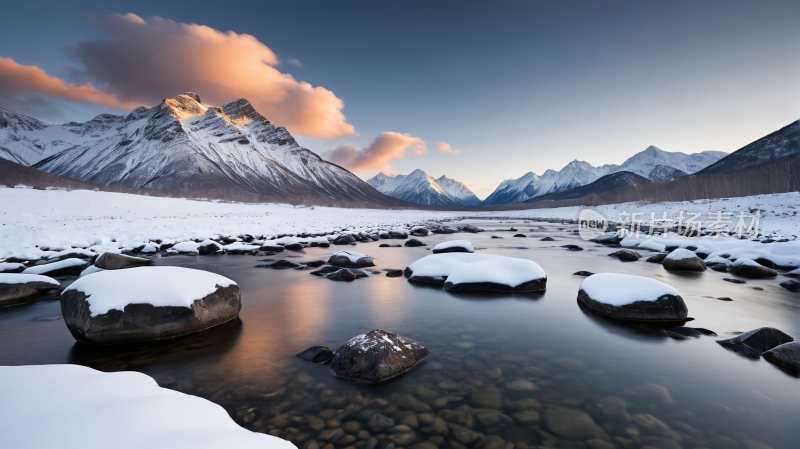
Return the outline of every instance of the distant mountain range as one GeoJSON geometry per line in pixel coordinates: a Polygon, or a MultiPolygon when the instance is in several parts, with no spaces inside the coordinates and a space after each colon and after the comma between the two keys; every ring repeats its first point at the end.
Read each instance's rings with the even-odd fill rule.
{"type": "Polygon", "coordinates": [[[47,172],[102,186],[136,189],[160,189],[190,196],[238,199],[244,196],[275,201],[306,202],[317,204],[411,205],[382,194],[344,168],[323,160],[316,154],[300,146],[285,128],[275,126],[257,112],[245,98],[217,107],[203,104],[197,94],[185,93],[149,109],[140,107],[125,115],[102,114],[85,123],[72,122],[62,125],[51,125],[0,107],[0,157],[47,172]]]}
{"type": "Polygon", "coordinates": [[[436,180],[421,170],[417,169],[408,175],[402,175],[392,176],[381,173],[366,181],[370,185],[379,191],[389,196],[419,204],[442,206],[465,206],[480,205],[481,201],[474,193],[461,182],[442,176],[436,180]]]}
{"type": "Polygon", "coordinates": [[[575,160],[571,162],[560,171],[547,170],[540,176],[530,171],[518,179],[504,180],[482,204],[503,204],[527,201],[533,198],[559,193],[590,184],[604,176],[615,173],[629,172],[659,183],[669,181],[677,177],[696,172],[726,156],[724,152],[712,151],[690,154],[663,151],[652,145],[643,151],[636,154],[620,165],[611,164],[595,167],[586,162],[575,160]]]}

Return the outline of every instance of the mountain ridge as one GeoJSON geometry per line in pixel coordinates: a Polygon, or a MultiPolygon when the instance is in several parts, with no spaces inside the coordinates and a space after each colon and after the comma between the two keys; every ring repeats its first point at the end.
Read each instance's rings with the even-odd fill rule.
{"type": "Polygon", "coordinates": [[[481,204],[481,200],[462,183],[445,176],[435,179],[420,169],[416,169],[407,175],[390,176],[382,172],[365,181],[377,190],[389,196],[419,204],[439,206],[468,206],[481,204]]]}

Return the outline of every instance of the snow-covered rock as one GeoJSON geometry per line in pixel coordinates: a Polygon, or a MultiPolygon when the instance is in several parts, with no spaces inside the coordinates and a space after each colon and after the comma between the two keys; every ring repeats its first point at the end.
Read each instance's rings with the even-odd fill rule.
{"type": "Polygon", "coordinates": [[[330,362],[329,373],[338,377],[361,383],[378,383],[386,381],[405,373],[429,355],[428,349],[411,339],[380,329],[375,329],[352,338],[338,349],[330,362]]]}
{"type": "Polygon", "coordinates": [[[57,262],[26,268],[22,273],[29,274],[39,274],[51,276],[70,275],[77,275],[90,264],[86,260],[74,258],[69,258],[57,262]]]}
{"type": "Polygon", "coordinates": [[[81,248],[73,248],[65,250],[56,252],[50,254],[46,257],[48,260],[55,259],[80,258],[83,259],[89,259],[98,255],[95,252],[81,248]]]}
{"type": "Polygon", "coordinates": [[[739,276],[750,278],[768,278],[777,276],[777,271],[762,265],[748,258],[740,258],[731,264],[730,272],[739,276]]]}
{"type": "Polygon", "coordinates": [[[357,268],[373,266],[375,265],[372,257],[359,253],[351,251],[338,251],[331,256],[328,261],[328,264],[339,267],[350,268],[357,268]]]}
{"type": "Polygon", "coordinates": [[[245,449],[295,449],[290,442],[268,435],[248,431],[236,424],[222,407],[202,398],[159,387],[153,378],[141,373],[132,371],[108,373],[77,365],[42,365],[38,366],[0,366],[0,395],[4,404],[0,409],[0,444],[6,448],[52,448],[78,446],[85,449],[103,449],[111,447],[119,449],[175,449],[179,448],[206,449],[230,448],[245,449]],[[33,398],[46,398],[46,407],[33,398]]]}
{"type": "Polygon", "coordinates": [[[703,261],[693,252],[686,249],[678,248],[669,253],[665,258],[662,263],[665,269],[675,271],[705,271],[707,267],[703,261]]]}
{"type": "Polygon", "coordinates": [[[95,265],[91,265],[85,269],[80,273],[80,277],[88,276],[88,275],[99,272],[104,271],[106,270],[101,268],[100,268],[95,265]]]}
{"type": "Polygon", "coordinates": [[[601,273],[589,276],[582,282],[578,295],[579,302],[594,312],[611,318],[628,320],[647,321],[676,321],[685,320],[688,315],[688,309],[679,293],[676,289],[665,283],[646,277],[612,273],[601,273]]]}
{"type": "Polygon", "coordinates": [[[27,303],[34,299],[41,293],[45,293],[54,290],[61,290],[60,283],[52,278],[41,275],[17,273],[0,273],[0,307],[10,305],[27,303]]]}
{"type": "Polygon", "coordinates": [[[181,242],[174,245],[170,249],[176,252],[186,254],[199,254],[198,247],[200,244],[196,242],[192,241],[184,241],[186,242],[181,242]]]}
{"type": "Polygon", "coordinates": [[[456,252],[474,253],[474,249],[472,245],[469,241],[463,240],[452,240],[436,244],[432,250],[433,254],[456,252]]]}
{"type": "Polygon", "coordinates": [[[0,273],[21,273],[25,269],[25,265],[21,263],[0,262],[0,273]]]}
{"type": "Polygon", "coordinates": [[[148,266],[154,263],[151,259],[142,258],[107,252],[101,255],[96,261],[94,265],[96,268],[106,270],[113,270],[130,268],[144,266],[148,266]]]}
{"type": "Polygon", "coordinates": [[[205,271],[176,267],[138,267],[126,269],[102,271],[80,278],[66,289],[61,296],[62,315],[71,333],[77,340],[97,344],[116,344],[173,338],[204,330],[236,318],[241,308],[240,290],[236,283],[222,276],[205,271]]]}
{"type": "Polygon", "coordinates": [[[405,275],[410,282],[414,282],[444,286],[445,289],[453,291],[494,291],[517,292],[538,291],[545,290],[547,278],[545,272],[538,264],[529,260],[486,254],[457,253],[433,254],[422,258],[409,265],[405,270],[405,275]]]}

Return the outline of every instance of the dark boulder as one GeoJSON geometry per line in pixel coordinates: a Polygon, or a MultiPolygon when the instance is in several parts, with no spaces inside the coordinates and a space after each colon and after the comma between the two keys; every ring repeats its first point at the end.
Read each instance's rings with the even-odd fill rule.
{"type": "Polygon", "coordinates": [[[376,329],[355,337],[346,343],[337,350],[330,364],[329,373],[338,377],[361,383],[378,383],[386,381],[405,373],[429,355],[428,349],[415,341],[384,330],[376,329]]]}
{"type": "Polygon", "coordinates": [[[264,245],[266,246],[262,246],[257,250],[261,251],[270,252],[277,252],[284,251],[284,246],[280,245],[264,245]]]}
{"type": "Polygon", "coordinates": [[[302,244],[298,243],[294,243],[290,244],[284,245],[284,248],[287,250],[291,250],[296,251],[301,250],[305,247],[302,244]]]}
{"type": "Polygon", "coordinates": [[[271,264],[263,265],[257,265],[256,268],[264,268],[283,269],[296,268],[301,266],[296,263],[290,261],[284,260],[280,260],[271,264]]]}
{"type": "Polygon", "coordinates": [[[723,263],[706,263],[707,268],[709,268],[714,271],[721,272],[727,272],[727,265],[723,263]]]}
{"type": "Polygon", "coordinates": [[[307,348],[296,355],[297,357],[306,362],[314,364],[325,364],[333,357],[334,353],[333,349],[324,345],[318,345],[307,348]]]}
{"type": "Polygon", "coordinates": [[[469,224],[468,225],[461,227],[460,230],[464,232],[477,233],[482,232],[485,230],[476,227],[476,226],[469,224]]]}
{"type": "Polygon", "coordinates": [[[241,309],[241,300],[239,286],[231,280],[212,273],[176,267],[140,267],[128,269],[104,271],[79,279],[61,294],[61,308],[65,323],[76,340],[97,345],[123,344],[174,338],[205,330],[235,319],[241,309]],[[196,289],[199,283],[209,284],[211,292],[195,299],[186,305],[172,305],[154,306],[160,299],[158,295],[174,296],[183,283],[196,289]],[[117,306],[118,297],[117,292],[125,292],[125,296],[129,298],[124,306],[117,306]],[[114,305],[103,312],[103,305],[109,303],[114,305]]]}
{"type": "Polygon", "coordinates": [[[596,273],[594,273],[586,271],[580,271],[573,273],[573,275],[587,277],[592,275],[596,273]]]}
{"type": "Polygon", "coordinates": [[[566,248],[567,250],[574,251],[579,251],[583,250],[583,248],[577,245],[571,244],[567,245],[562,245],[562,248],[566,248]]]}
{"type": "Polygon", "coordinates": [[[555,239],[552,239],[554,238],[547,236],[549,237],[545,237],[541,239],[539,240],[541,241],[555,241],[555,239]]]}
{"type": "Polygon", "coordinates": [[[505,237],[495,236],[497,235],[492,235],[491,238],[494,239],[502,239],[505,237]]]}
{"type": "Polygon", "coordinates": [[[796,371],[800,371],[800,342],[795,341],[779,345],[763,353],[763,357],[770,362],[779,366],[796,371]]]}
{"type": "Polygon", "coordinates": [[[95,262],[95,266],[102,269],[109,270],[125,269],[137,267],[153,265],[154,261],[150,259],[129,256],[125,255],[106,252],[101,255],[95,262]]]}
{"type": "Polygon", "coordinates": [[[723,280],[729,282],[737,284],[742,284],[746,282],[745,280],[734,278],[723,278],[723,280]]]}
{"type": "Polygon", "coordinates": [[[638,253],[627,249],[622,249],[608,255],[615,258],[616,258],[622,261],[635,261],[639,260],[642,256],[638,253]]]}
{"type": "Polygon", "coordinates": [[[325,261],[323,260],[313,260],[315,261],[304,262],[303,265],[305,265],[309,267],[316,268],[321,266],[325,264],[325,261]]]}
{"type": "Polygon", "coordinates": [[[331,245],[327,242],[320,242],[319,245],[319,247],[323,248],[327,248],[331,245]]]}
{"type": "Polygon", "coordinates": [[[412,247],[427,246],[425,243],[417,239],[408,239],[404,244],[404,246],[408,247],[412,247]]]}
{"type": "Polygon", "coordinates": [[[62,290],[59,282],[46,276],[38,275],[30,275],[15,273],[4,273],[0,275],[0,307],[11,305],[29,303],[41,299],[41,295],[51,292],[56,293],[62,290]]]}
{"type": "Polygon", "coordinates": [[[356,240],[353,235],[349,234],[343,234],[336,238],[333,242],[336,245],[346,245],[355,242],[356,240]]]}
{"type": "Polygon", "coordinates": [[[668,253],[658,253],[653,255],[652,255],[646,259],[646,262],[657,263],[662,263],[665,258],[667,257],[668,253]]]}
{"type": "Polygon", "coordinates": [[[729,302],[734,300],[728,297],[718,297],[717,299],[722,301],[726,301],[729,302]]]}
{"type": "Polygon", "coordinates": [[[421,237],[428,236],[431,232],[427,229],[423,228],[419,228],[412,231],[412,234],[416,236],[421,237]]]}
{"type": "Polygon", "coordinates": [[[730,269],[730,272],[736,275],[743,277],[756,279],[763,278],[768,278],[777,276],[777,271],[771,268],[767,267],[749,259],[742,259],[737,259],[730,269]]]}
{"type": "Polygon", "coordinates": [[[705,271],[707,267],[704,262],[691,251],[687,249],[682,249],[678,248],[668,254],[665,258],[662,263],[665,269],[672,271],[705,271]]]}
{"type": "Polygon", "coordinates": [[[799,281],[794,279],[790,279],[790,280],[780,283],[779,285],[784,288],[790,291],[796,292],[800,292],[800,283],[799,281]]]}
{"type": "Polygon", "coordinates": [[[392,269],[387,271],[386,274],[387,277],[392,277],[392,278],[396,277],[400,277],[403,276],[403,270],[396,269],[392,269]]]}
{"type": "Polygon", "coordinates": [[[327,274],[325,277],[331,280],[338,281],[345,281],[347,282],[355,280],[357,278],[355,274],[351,271],[345,268],[343,268],[331,273],[327,274]]]}
{"type": "Polygon", "coordinates": [[[512,237],[526,238],[527,236],[523,234],[516,234],[512,237]]]}
{"type": "Polygon", "coordinates": [[[761,354],[782,344],[794,341],[792,337],[775,328],[767,327],[763,327],[745,333],[733,338],[725,340],[717,340],[718,344],[743,356],[756,359],[760,358],[761,354]]]}
{"type": "Polygon", "coordinates": [[[348,268],[358,268],[374,266],[375,265],[372,257],[360,253],[349,251],[339,251],[333,254],[329,259],[327,263],[331,265],[348,268]]]}
{"type": "Polygon", "coordinates": [[[405,231],[399,230],[390,230],[389,233],[390,237],[396,239],[405,239],[409,236],[408,235],[405,231]]]}

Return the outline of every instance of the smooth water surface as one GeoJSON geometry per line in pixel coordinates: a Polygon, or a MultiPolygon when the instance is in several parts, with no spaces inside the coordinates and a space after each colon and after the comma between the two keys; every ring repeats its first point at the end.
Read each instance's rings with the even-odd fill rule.
{"type": "MultiPolygon", "coordinates": [[[[390,442],[401,448],[424,442],[450,448],[503,449],[534,447],[717,448],[795,448],[800,442],[800,379],[763,360],[752,361],[723,348],[714,341],[768,325],[800,338],[800,295],[777,286],[785,277],[734,284],[721,280],[731,275],[715,272],[676,274],[643,260],[627,263],[606,256],[615,249],[580,240],[566,224],[495,220],[472,222],[487,231],[479,234],[434,235],[420,239],[430,246],[451,239],[469,239],[480,252],[533,259],[548,272],[548,290],[537,294],[456,294],[379,274],[347,284],[310,275],[310,270],[276,270],[253,267],[266,257],[228,255],[158,257],[155,264],[204,269],[231,278],[241,286],[243,304],[240,319],[198,334],[166,342],[122,347],[98,348],[75,342],[64,325],[57,300],[0,309],[0,365],[77,363],[105,371],[136,370],[153,376],[163,386],[207,398],[223,406],[242,426],[290,439],[299,447],[383,449],[390,442]],[[604,319],[582,309],[575,299],[583,278],[572,274],[579,270],[645,275],[669,283],[680,291],[694,320],[686,325],[711,329],[720,336],[677,341],[650,329],[604,319]],[[356,384],[329,376],[326,366],[305,365],[293,355],[310,345],[323,344],[336,348],[354,336],[379,327],[416,340],[430,349],[430,357],[406,374],[383,385],[356,384]],[[401,427],[384,428],[375,414],[384,415],[401,427]],[[567,251],[559,246],[571,243],[584,247],[585,251],[567,251]],[[558,241],[539,241],[549,235],[558,241]],[[511,237],[519,231],[528,238],[511,237]]],[[[423,248],[378,248],[379,243],[403,243],[396,239],[345,247],[375,257],[377,269],[402,268],[431,252],[423,248]]],[[[301,262],[328,258],[338,247],[285,251],[267,259],[301,262]]]]}

